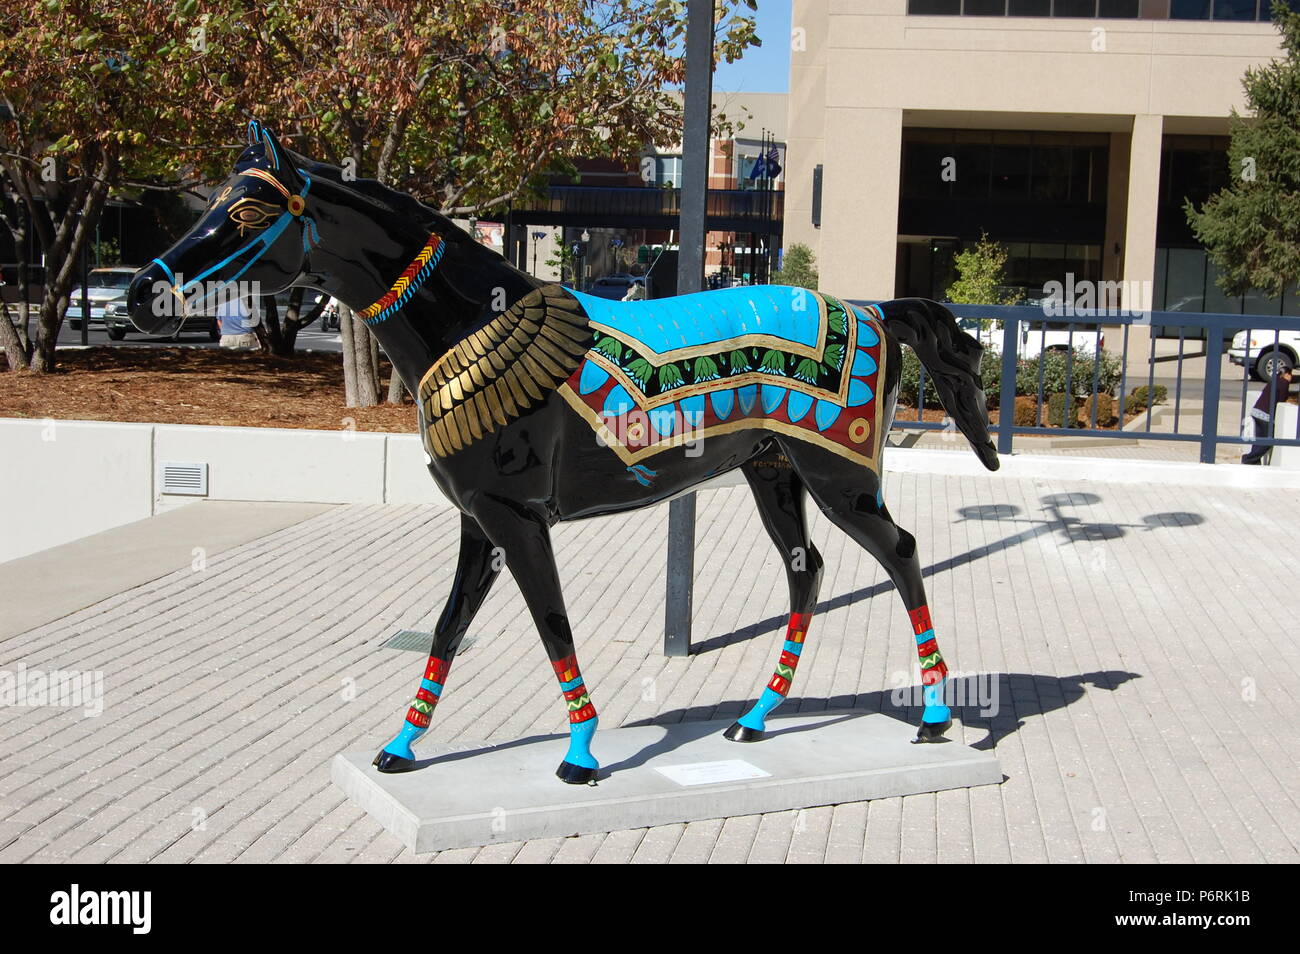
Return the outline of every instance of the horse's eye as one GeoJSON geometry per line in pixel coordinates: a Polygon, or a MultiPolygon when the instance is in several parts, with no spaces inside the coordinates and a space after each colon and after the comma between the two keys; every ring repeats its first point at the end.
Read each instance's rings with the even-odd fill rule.
{"type": "Polygon", "coordinates": [[[280,212],[276,207],[262,201],[250,198],[243,198],[228,211],[229,218],[240,227],[241,232],[246,229],[265,229],[280,212]]]}

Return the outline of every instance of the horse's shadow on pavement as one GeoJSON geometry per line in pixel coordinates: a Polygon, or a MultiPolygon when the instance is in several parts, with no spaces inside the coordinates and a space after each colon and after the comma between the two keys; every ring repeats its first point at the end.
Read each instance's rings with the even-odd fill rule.
{"type": "MultiPolygon", "coordinates": [[[[926,579],[1024,544],[1043,535],[1054,534],[1061,545],[1069,546],[1081,543],[1102,543],[1124,537],[1131,531],[1147,532],[1198,526],[1206,521],[1202,515],[1189,512],[1168,512],[1145,515],[1140,524],[1099,521],[1086,521],[1063,512],[1066,508],[1099,504],[1103,498],[1093,493],[1073,492],[1048,495],[1041,499],[1043,517],[1023,515],[1021,509],[1014,504],[991,504],[962,507],[957,512],[962,521],[994,522],[1001,524],[1028,524],[1023,530],[925,567],[921,573],[926,579]]],[[[789,619],[787,615],[768,617],[737,629],[696,643],[692,650],[694,654],[716,651],[729,645],[784,628],[789,619]]],[[[885,578],[878,583],[820,601],[815,608],[814,617],[895,590],[893,582],[885,578]]]]}
{"type": "MultiPolygon", "coordinates": [[[[994,750],[1000,741],[1023,727],[1026,718],[1059,710],[1080,700],[1086,693],[1101,689],[1113,691],[1141,674],[1126,671],[1108,670],[1064,676],[1017,673],[974,674],[951,679],[949,701],[956,720],[966,727],[983,730],[986,736],[970,744],[971,749],[994,750]]],[[[793,733],[817,731],[828,723],[824,720],[802,725],[781,725],[781,714],[816,715],[825,711],[840,722],[878,713],[888,716],[912,728],[920,722],[922,709],[899,700],[916,693],[917,686],[895,690],[881,690],[852,696],[791,698],[773,715],[767,738],[793,733]]],[[[653,717],[629,723],[622,727],[673,726],[672,732],[628,757],[602,766],[600,777],[646,764],[655,757],[676,751],[706,736],[719,733],[717,722],[738,716],[753,700],[722,701],[715,706],[699,706],[665,711],[653,717]]],[[[463,748],[417,760],[411,769],[418,770],[471,758],[486,749],[506,749],[564,740],[568,736],[545,734],[497,743],[465,743],[463,748]]],[[[950,739],[957,739],[956,727],[948,733],[950,739]]],[[[738,757],[744,746],[737,744],[738,757]]]]}
{"type": "MultiPolygon", "coordinates": [[[[971,749],[992,750],[999,742],[1024,726],[1026,718],[1059,710],[1082,699],[1091,690],[1113,691],[1142,674],[1119,670],[1107,670],[1065,676],[1019,673],[994,673],[972,674],[950,679],[948,701],[956,720],[966,727],[985,731],[984,737],[970,744],[971,749]]],[[[913,727],[920,723],[922,707],[905,704],[904,697],[918,695],[919,687],[911,686],[898,690],[881,690],[850,696],[824,697],[794,696],[772,715],[776,722],[768,737],[790,732],[817,731],[818,725],[779,727],[779,716],[786,714],[814,715],[821,711],[833,711],[845,719],[880,713],[913,727]]],[[[660,725],[724,719],[730,713],[737,717],[753,700],[719,702],[716,715],[709,707],[670,710],[626,726],[660,725]]],[[[608,767],[612,770],[638,765],[665,750],[661,744],[645,749],[634,758],[608,767]]],[[[700,733],[673,739],[671,748],[715,730],[702,728],[700,733]]]]}

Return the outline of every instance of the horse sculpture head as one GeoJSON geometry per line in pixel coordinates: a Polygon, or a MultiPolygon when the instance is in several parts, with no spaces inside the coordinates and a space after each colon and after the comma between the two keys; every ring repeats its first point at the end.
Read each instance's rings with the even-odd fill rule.
{"type": "Polygon", "coordinates": [[[317,239],[315,223],[306,212],[312,179],[296,165],[271,131],[254,121],[248,125],[248,146],[239,158],[230,177],[212,193],[206,210],[191,230],[163,254],[135,273],[127,296],[131,319],[138,329],[148,334],[170,334],[178,328],[186,315],[209,309],[223,297],[272,295],[292,285],[304,272],[308,251],[317,239]]]}

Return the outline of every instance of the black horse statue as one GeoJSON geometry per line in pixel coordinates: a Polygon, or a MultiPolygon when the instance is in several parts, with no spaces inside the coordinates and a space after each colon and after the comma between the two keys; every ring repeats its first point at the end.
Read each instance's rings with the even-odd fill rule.
{"type": "Polygon", "coordinates": [[[726,471],[741,468],[787,571],[792,613],[775,673],[752,708],[725,732],[738,743],[762,739],[766,715],[788,695],[818,593],[823,562],[808,536],[804,508],[808,493],[831,521],[882,563],[900,592],[916,634],[925,704],[917,741],[937,741],[952,723],[943,695],[947,669],[936,645],[914,537],[894,523],[882,499],[881,455],[894,412],[900,373],[900,341],[916,349],[951,416],[989,470],[998,468],[979,371],[980,345],[936,302],[906,298],[863,307],[799,288],[763,285],[627,303],[606,301],[527,275],[414,198],[287,151],[270,131],[253,122],[247,147],[193,230],[135,275],[129,294],[133,321],[144,333],[169,333],[185,312],[174,301],[202,299],[237,282],[255,283],[264,296],[295,285],[319,288],[349,305],[374,333],[416,401],[429,472],[462,516],[459,560],[450,595],[436,627],[424,677],[399,732],[374,759],[381,773],[412,768],[412,744],[426,732],[459,645],[504,562],[519,585],[561,686],[569,714],[570,747],[556,774],[567,783],[592,782],[599,767],[590,750],[597,714],[579,668],[549,535],[554,523],[644,507],[666,500],[726,471]]]}

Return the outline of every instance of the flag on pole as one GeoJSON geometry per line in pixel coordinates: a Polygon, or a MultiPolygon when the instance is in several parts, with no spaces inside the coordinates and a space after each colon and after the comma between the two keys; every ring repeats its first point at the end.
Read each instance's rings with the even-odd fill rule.
{"type": "Polygon", "coordinates": [[[779,162],[779,152],[777,147],[773,145],[767,154],[765,166],[765,178],[774,179],[781,174],[781,166],[779,162]]]}

